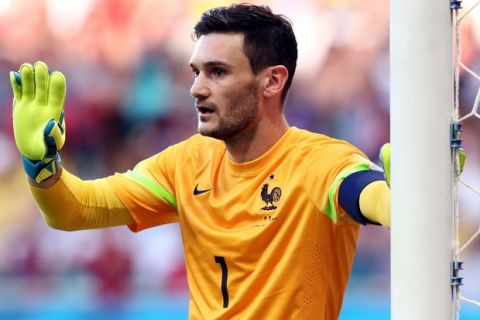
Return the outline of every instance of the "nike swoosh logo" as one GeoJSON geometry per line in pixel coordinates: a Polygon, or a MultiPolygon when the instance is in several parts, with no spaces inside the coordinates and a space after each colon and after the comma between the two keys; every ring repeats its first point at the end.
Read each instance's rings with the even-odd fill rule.
{"type": "Polygon", "coordinates": [[[207,192],[211,190],[211,188],[209,189],[199,190],[198,188],[198,184],[197,184],[194,189],[193,194],[193,195],[197,196],[195,195],[199,195],[207,192]]]}

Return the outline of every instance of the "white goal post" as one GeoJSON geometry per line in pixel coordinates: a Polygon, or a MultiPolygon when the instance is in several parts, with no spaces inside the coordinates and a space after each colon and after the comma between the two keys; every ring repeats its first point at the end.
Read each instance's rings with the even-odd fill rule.
{"type": "Polygon", "coordinates": [[[454,98],[453,81],[451,13],[449,0],[391,0],[390,16],[391,128],[392,161],[391,165],[392,189],[391,268],[391,315],[393,320],[451,320],[453,313],[453,306],[450,282],[451,276],[453,225],[452,219],[453,205],[453,171],[450,144],[450,128],[454,98]]]}

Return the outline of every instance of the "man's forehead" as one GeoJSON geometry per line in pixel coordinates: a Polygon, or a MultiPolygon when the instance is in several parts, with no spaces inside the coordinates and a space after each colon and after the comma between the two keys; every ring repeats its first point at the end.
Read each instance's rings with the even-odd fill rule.
{"type": "Polygon", "coordinates": [[[190,64],[197,65],[207,63],[214,61],[222,62],[226,64],[230,64],[230,62],[247,59],[248,60],[243,51],[243,34],[237,33],[210,33],[212,34],[203,35],[197,40],[190,60],[190,64]]]}

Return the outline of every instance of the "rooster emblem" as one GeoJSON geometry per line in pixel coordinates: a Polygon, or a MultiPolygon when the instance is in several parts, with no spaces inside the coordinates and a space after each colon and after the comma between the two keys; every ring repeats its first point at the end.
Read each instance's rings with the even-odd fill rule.
{"type": "Polygon", "coordinates": [[[265,202],[265,206],[260,209],[265,210],[273,210],[277,208],[274,204],[274,202],[278,202],[280,200],[281,196],[281,189],[278,187],[274,187],[269,193],[268,190],[269,185],[265,183],[262,187],[261,193],[261,197],[264,202],[265,202]]]}

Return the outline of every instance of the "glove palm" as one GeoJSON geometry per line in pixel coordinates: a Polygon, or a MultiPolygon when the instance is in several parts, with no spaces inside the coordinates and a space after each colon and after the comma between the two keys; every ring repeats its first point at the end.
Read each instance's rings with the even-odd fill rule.
{"type": "Polygon", "coordinates": [[[29,64],[23,64],[18,72],[10,72],[10,80],[14,96],[13,105],[13,127],[16,144],[24,159],[24,166],[27,173],[30,177],[38,182],[46,179],[56,172],[56,160],[58,160],[58,151],[63,147],[65,140],[65,127],[63,109],[66,91],[66,80],[62,73],[56,71],[50,75],[46,64],[38,61],[33,67],[29,64]]]}

